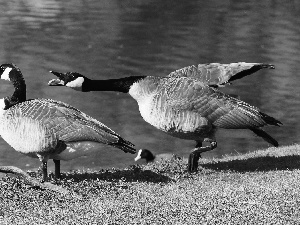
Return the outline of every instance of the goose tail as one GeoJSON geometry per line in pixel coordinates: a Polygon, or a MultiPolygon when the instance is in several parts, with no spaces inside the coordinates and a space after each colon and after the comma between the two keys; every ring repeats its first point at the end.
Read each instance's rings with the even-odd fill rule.
{"type": "Polygon", "coordinates": [[[262,138],[267,142],[276,147],[280,146],[279,145],[277,141],[267,133],[263,130],[259,128],[251,128],[249,129],[253,132],[258,136],[262,138]]]}
{"type": "Polygon", "coordinates": [[[269,125],[279,126],[283,124],[278,120],[264,113],[260,112],[260,115],[265,122],[269,125]]]}
{"type": "MultiPolygon", "coordinates": [[[[259,128],[255,127],[251,127],[250,130],[256,134],[257,136],[261,137],[267,142],[276,147],[278,147],[278,142],[272,137],[263,130],[259,128]]],[[[264,113],[260,112],[259,113],[263,120],[269,125],[279,126],[283,124],[278,120],[264,113]]]]}

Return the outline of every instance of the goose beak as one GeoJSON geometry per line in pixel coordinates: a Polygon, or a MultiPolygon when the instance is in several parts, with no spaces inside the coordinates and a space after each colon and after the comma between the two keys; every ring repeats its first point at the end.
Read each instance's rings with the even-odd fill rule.
{"type": "Polygon", "coordinates": [[[53,79],[49,81],[48,84],[50,86],[64,86],[65,84],[66,83],[62,80],[58,79],[53,79]]]}

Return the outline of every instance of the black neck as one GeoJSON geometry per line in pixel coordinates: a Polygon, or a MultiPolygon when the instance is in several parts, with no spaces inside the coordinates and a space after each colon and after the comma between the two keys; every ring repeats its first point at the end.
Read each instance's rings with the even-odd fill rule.
{"type": "Polygon", "coordinates": [[[143,154],[143,158],[144,156],[146,160],[146,162],[153,162],[155,158],[155,157],[154,153],[153,155],[151,151],[147,150],[145,150],[143,154]]]}
{"type": "Polygon", "coordinates": [[[139,81],[140,80],[145,78],[147,76],[129,76],[131,77],[127,77],[118,79],[98,80],[94,80],[86,79],[85,77],[85,80],[83,84],[82,89],[83,92],[94,91],[117,91],[119,92],[128,93],[132,84],[139,81]]]}
{"type": "Polygon", "coordinates": [[[6,108],[8,108],[18,103],[26,101],[26,86],[25,81],[20,71],[15,71],[15,72],[11,77],[10,79],[15,89],[14,93],[12,95],[5,98],[6,104],[6,108]]]}
{"type": "Polygon", "coordinates": [[[155,158],[156,157],[152,154],[150,155],[148,155],[146,159],[147,164],[149,162],[153,162],[155,158]]]}

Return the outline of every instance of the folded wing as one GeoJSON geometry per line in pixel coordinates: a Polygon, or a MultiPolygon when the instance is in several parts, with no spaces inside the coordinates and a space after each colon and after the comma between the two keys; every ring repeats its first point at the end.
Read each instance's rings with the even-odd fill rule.
{"type": "Polygon", "coordinates": [[[38,122],[44,126],[52,133],[56,134],[58,139],[65,142],[80,141],[93,141],[116,146],[117,147],[127,149],[128,146],[128,151],[134,151],[133,144],[125,140],[112,130],[100,122],[89,116],[77,109],[67,104],[61,102],[48,99],[35,99],[33,100],[29,100],[19,104],[18,107],[11,109],[11,113],[15,114],[14,117],[23,117],[32,119],[38,122]]]}
{"type": "Polygon", "coordinates": [[[281,124],[279,121],[263,113],[257,108],[246,103],[238,99],[234,98],[204,84],[202,82],[186,78],[174,78],[171,87],[166,87],[165,92],[167,105],[175,110],[177,110],[198,113],[200,117],[206,118],[213,126],[230,129],[242,129],[254,127],[261,127],[268,124],[273,125],[277,125],[281,124]],[[177,91],[168,91],[172,89],[177,91]]]}

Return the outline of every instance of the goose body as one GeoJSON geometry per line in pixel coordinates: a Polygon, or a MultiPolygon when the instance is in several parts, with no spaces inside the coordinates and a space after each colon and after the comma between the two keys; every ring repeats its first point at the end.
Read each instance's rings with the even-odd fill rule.
{"type": "Polygon", "coordinates": [[[161,78],[156,90],[144,91],[148,86],[143,84],[158,79],[155,77],[148,77],[137,83],[133,84],[128,93],[138,102],[140,113],[144,120],[159,129],[173,136],[184,139],[201,140],[204,138],[212,138],[217,127],[223,128],[244,129],[251,127],[260,127],[267,124],[261,117],[257,109],[241,101],[224,94],[216,89],[211,88],[199,81],[187,78],[161,78]]]}
{"type": "Polygon", "coordinates": [[[48,99],[32,99],[17,104],[4,111],[0,121],[2,125],[0,128],[0,134],[15,150],[21,153],[26,154],[32,157],[37,157],[41,156],[45,153],[47,158],[67,161],[82,156],[86,156],[99,149],[103,148],[103,144],[111,145],[124,150],[125,152],[128,147],[128,151],[134,152],[131,143],[124,140],[116,133],[103,124],[80,111],[65,103],[48,99]]]}
{"type": "Polygon", "coordinates": [[[17,151],[23,154],[33,157],[38,158],[42,161],[44,174],[43,180],[45,180],[47,175],[47,162],[49,158],[55,160],[55,174],[59,177],[59,160],[70,160],[74,158],[91,154],[104,148],[104,144],[123,150],[125,152],[135,153],[134,145],[100,122],[77,109],[65,103],[49,99],[34,99],[26,100],[25,82],[20,71],[15,65],[9,64],[4,64],[0,66],[2,73],[1,78],[11,81],[15,87],[15,91],[13,95],[5,98],[0,101],[0,134],[5,141],[17,151]]]}
{"type": "Polygon", "coordinates": [[[140,113],[145,121],[168,134],[178,138],[196,140],[196,148],[192,151],[189,161],[189,170],[194,171],[197,166],[197,160],[200,156],[200,153],[214,149],[217,144],[215,136],[217,128],[234,129],[249,129],[262,138],[274,146],[278,146],[278,142],[260,128],[266,125],[272,125],[279,126],[281,123],[277,120],[263,113],[257,108],[237,99],[223,93],[216,88],[254,72],[263,68],[274,68],[274,66],[267,64],[261,64],[238,63],[234,64],[202,64],[181,69],[170,74],[166,77],[159,77],[147,76],[105,80],[91,80],[80,74],[70,72],[64,73],[52,72],[60,79],[50,80],[49,85],[57,86],[62,85],[67,86],[76,90],[87,91],[118,91],[127,93],[133,97],[138,103],[140,113]],[[207,147],[202,147],[203,140],[212,144],[207,147]]]}

